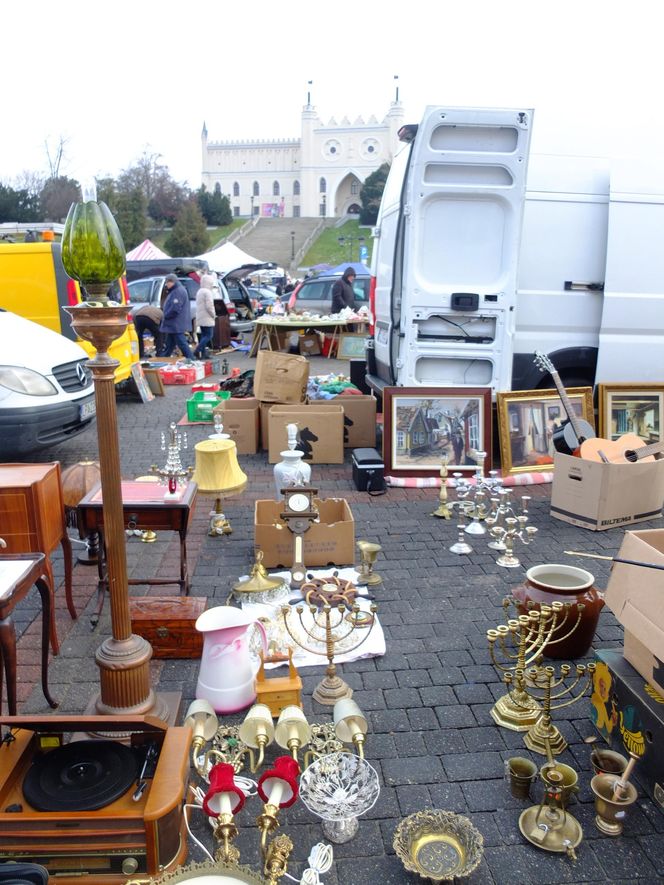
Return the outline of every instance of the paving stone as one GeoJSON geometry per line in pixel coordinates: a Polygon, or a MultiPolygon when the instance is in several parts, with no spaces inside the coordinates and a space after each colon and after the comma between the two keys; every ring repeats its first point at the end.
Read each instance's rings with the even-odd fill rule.
{"type": "Polygon", "coordinates": [[[605,880],[605,876],[591,850],[579,849],[577,862],[573,863],[565,856],[549,853],[545,854],[539,849],[530,845],[514,845],[499,847],[488,847],[485,851],[486,861],[497,883],[510,883],[510,885],[553,885],[557,883],[579,883],[605,880]]]}
{"type": "Polygon", "coordinates": [[[381,762],[381,767],[386,783],[393,785],[416,784],[431,784],[445,779],[445,775],[439,760],[428,756],[422,757],[401,758],[394,760],[384,758],[381,762]]]}
{"type": "Polygon", "coordinates": [[[502,776],[504,771],[504,764],[499,752],[479,752],[475,753],[461,753],[444,757],[444,768],[449,781],[461,781],[484,780],[502,776]]]}

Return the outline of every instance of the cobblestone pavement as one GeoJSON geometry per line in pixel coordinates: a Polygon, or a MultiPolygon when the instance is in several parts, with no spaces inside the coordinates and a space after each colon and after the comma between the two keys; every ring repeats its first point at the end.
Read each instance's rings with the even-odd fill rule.
{"type": "MultiPolygon", "coordinates": [[[[383,549],[376,566],[384,581],[375,594],[387,643],[387,655],[340,667],[370,721],[365,754],[379,772],[382,788],[378,803],[361,819],[359,833],[352,841],[335,847],[335,866],[322,880],[328,885],[386,885],[421,881],[406,873],[391,847],[395,827],[402,817],[429,806],[467,814],[485,837],[484,859],[469,883],[508,883],[655,882],[664,881],[664,814],[643,794],[628,813],[622,838],[603,837],[593,824],[594,810],[590,788],[590,748],[583,739],[594,733],[586,698],[555,717],[570,747],[559,758],[578,769],[581,789],[569,808],[585,829],[576,863],[527,845],[517,828],[518,815],[530,802],[513,798],[503,777],[503,761],[513,755],[531,756],[539,765],[544,759],[526,751],[520,734],[496,727],[488,712],[504,689],[489,659],[485,630],[504,621],[502,598],[524,575],[524,569],[537,563],[566,561],[591,568],[600,587],[606,586],[609,563],[601,560],[575,560],[564,555],[566,548],[614,555],[624,534],[620,529],[594,534],[549,518],[549,486],[530,487],[532,523],[540,529],[534,544],[517,550],[524,568],[500,569],[483,542],[471,556],[455,556],[447,550],[457,537],[454,524],[430,517],[437,500],[437,490],[393,490],[375,499],[353,489],[349,457],[343,466],[314,466],[314,478],[322,497],[346,496],[356,520],[356,537],[378,542],[383,549]]],[[[209,598],[208,606],[225,603],[231,586],[253,561],[253,501],[272,496],[272,469],[263,453],[239,458],[250,479],[247,491],[224,507],[234,527],[233,535],[211,539],[206,532],[210,498],[200,496],[187,542],[193,595],[209,598]]],[[[57,561],[58,592],[57,621],[63,648],[50,664],[50,686],[62,713],[81,714],[99,688],[94,652],[111,630],[108,604],[97,629],[91,632],[89,617],[95,606],[96,569],[79,565],[74,568],[74,587],[80,618],[72,623],[64,605],[62,562],[57,561]]],[[[144,473],[153,461],[161,461],[160,432],[184,414],[189,387],[167,387],[165,396],[147,404],[119,398],[118,417],[123,475],[128,479],[144,473]]],[[[39,688],[39,609],[35,591],[17,609],[20,713],[50,713],[39,688]]],[[[178,539],[162,532],[154,545],[130,537],[126,548],[130,574],[172,574],[178,563],[178,539]]],[[[322,838],[320,822],[299,803],[280,814],[281,825],[296,843],[291,871],[301,870],[311,846],[322,838]]],[[[194,695],[199,661],[152,661],[153,681],[160,691],[182,691],[180,718],[194,695]]],[[[37,461],[61,460],[64,466],[97,453],[94,428],[63,446],[41,453],[37,461]]],[[[259,809],[254,798],[241,813],[238,843],[245,863],[256,859],[258,842],[254,822],[259,809]]],[[[303,669],[305,711],[311,721],[328,721],[331,712],[310,699],[323,670],[303,669]]],[[[623,632],[608,609],[601,613],[595,644],[597,648],[619,647],[623,632]]],[[[210,431],[202,425],[189,428],[190,448],[210,431]]],[[[314,358],[314,373],[348,365],[314,358]]],[[[230,364],[253,369],[246,357],[233,355],[230,364]]],[[[151,595],[163,595],[164,588],[152,587],[151,595]]],[[[203,840],[212,841],[204,824],[203,840]]]]}

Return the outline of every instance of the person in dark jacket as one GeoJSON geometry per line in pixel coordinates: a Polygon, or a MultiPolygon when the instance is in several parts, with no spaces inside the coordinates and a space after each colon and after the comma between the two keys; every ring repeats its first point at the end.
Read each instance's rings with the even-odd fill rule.
{"type": "Polygon", "coordinates": [[[160,329],[160,325],[163,319],[163,311],[159,308],[150,304],[146,304],[135,310],[132,317],[138,338],[139,348],[139,357],[142,359],[145,355],[145,348],[143,338],[143,333],[147,331],[153,337],[155,346],[156,356],[161,356],[163,348],[163,337],[160,329]]]}
{"type": "Polygon", "coordinates": [[[347,267],[342,276],[332,287],[332,299],[331,314],[339,313],[345,306],[355,310],[356,306],[355,301],[355,295],[353,287],[353,283],[356,277],[356,273],[352,267],[347,267]]]}
{"type": "Polygon", "coordinates": [[[192,351],[185,337],[185,333],[190,332],[192,327],[189,298],[187,290],[178,280],[175,274],[168,274],[165,283],[167,294],[163,306],[163,319],[159,330],[165,334],[165,347],[162,355],[169,358],[177,346],[185,358],[192,360],[194,359],[192,351]]]}

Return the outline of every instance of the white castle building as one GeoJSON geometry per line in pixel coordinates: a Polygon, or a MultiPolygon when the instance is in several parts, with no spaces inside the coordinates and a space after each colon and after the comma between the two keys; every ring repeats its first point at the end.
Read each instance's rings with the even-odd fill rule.
{"type": "Polygon", "coordinates": [[[360,212],[359,192],[363,181],[382,164],[391,162],[398,143],[398,132],[404,121],[404,112],[397,96],[381,123],[372,115],[366,122],[359,116],[352,124],[345,116],[338,124],[334,118],[323,124],[309,99],[303,108],[300,139],[210,142],[205,124],[202,131],[202,182],[211,193],[218,183],[223,194],[228,194],[234,216],[295,217],[337,217],[360,212]]]}

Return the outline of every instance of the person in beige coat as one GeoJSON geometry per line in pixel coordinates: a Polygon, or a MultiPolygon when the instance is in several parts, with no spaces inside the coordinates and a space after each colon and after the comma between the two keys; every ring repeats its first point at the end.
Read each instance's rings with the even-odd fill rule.
{"type": "Polygon", "coordinates": [[[207,348],[213,337],[216,316],[214,304],[213,289],[216,284],[216,278],[210,274],[202,274],[200,280],[200,286],[196,298],[196,324],[200,329],[199,341],[193,355],[198,359],[205,359],[208,355],[207,348]]]}

